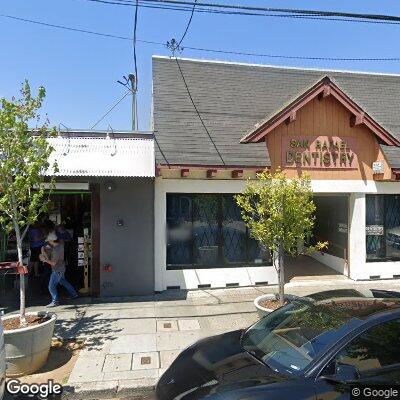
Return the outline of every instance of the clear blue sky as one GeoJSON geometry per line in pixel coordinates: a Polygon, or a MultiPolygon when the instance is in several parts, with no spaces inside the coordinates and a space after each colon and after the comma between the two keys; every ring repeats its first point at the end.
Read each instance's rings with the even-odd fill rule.
{"type": "MultiPolygon", "coordinates": [[[[0,97],[17,95],[22,80],[27,78],[35,90],[39,84],[46,87],[47,97],[44,109],[48,114],[51,123],[55,125],[62,123],[72,128],[87,129],[124,93],[124,88],[115,82],[133,70],[133,50],[131,42],[105,38],[71,32],[0,18],[1,55],[0,72],[0,97]]],[[[191,46],[273,54],[345,57],[400,57],[400,25],[386,25],[236,16],[195,14],[184,44],[191,46]]],[[[124,36],[132,36],[134,8],[93,3],[83,0],[2,0],[0,7],[0,13],[52,23],[124,36]]],[[[218,0],[234,4],[305,8],[400,15],[400,3],[392,0],[337,1],[249,0],[218,0]]],[[[148,10],[141,8],[139,12],[138,39],[165,42],[173,37],[180,38],[189,17],[188,13],[157,10],[148,10]]],[[[238,56],[221,56],[217,59],[222,60],[269,64],[396,73],[400,73],[400,62],[347,62],[286,60],[238,56]]],[[[137,48],[139,71],[139,109],[140,129],[146,130],[150,127],[151,92],[151,55],[156,54],[169,55],[163,47],[139,43],[137,48]]],[[[110,124],[115,129],[131,129],[129,96],[97,128],[104,129],[110,124]]],[[[215,59],[215,55],[185,50],[181,56],[196,58],[215,59]]]]}

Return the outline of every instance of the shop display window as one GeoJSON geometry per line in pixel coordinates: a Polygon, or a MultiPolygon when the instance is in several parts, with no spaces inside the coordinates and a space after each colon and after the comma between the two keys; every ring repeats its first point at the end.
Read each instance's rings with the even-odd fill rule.
{"type": "Polygon", "coordinates": [[[251,237],[249,231],[241,219],[240,210],[236,203],[232,194],[167,194],[167,269],[205,268],[254,266],[270,264],[270,252],[260,247],[255,239],[251,237]]]}
{"type": "Polygon", "coordinates": [[[367,261],[383,261],[400,260],[400,195],[366,195],[366,257],[367,261]]]}

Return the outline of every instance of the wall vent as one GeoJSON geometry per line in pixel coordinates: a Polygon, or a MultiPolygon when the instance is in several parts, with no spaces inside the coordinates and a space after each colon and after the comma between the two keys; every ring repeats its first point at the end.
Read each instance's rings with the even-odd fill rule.
{"type": "Polygon", "coordinates": [[[400,275],[393,275],[393,278],[396,279],[400,279],[400,275]]]}
{"type": "Polygon", "coordinates": [[[179,286],[167,286],[167,290],[179,290],[182,288],[179,286]]]}
{"type": "Polygon", "coordinates": [[[226,287],[238,287],[239,285],[239,283],[226,283],[226,287]]]}
{"type": "Polygon", "coordinates": [[[260,282],[255,282],[255,285],[258,286],[263,286],[268,285],[268,281],[258,281],[260,282]]]}
{"type": "Polygon", "coordinates": [[[372,280],[377,280],[381,279],[381,276],[379,275],[375,275],[368,277],[372,280]]]}
{"type": "Polygon", "coordinates": [[[210,288],[211,288],[211,284],[199,284],[198,287],[199,289],[210,288]]]}

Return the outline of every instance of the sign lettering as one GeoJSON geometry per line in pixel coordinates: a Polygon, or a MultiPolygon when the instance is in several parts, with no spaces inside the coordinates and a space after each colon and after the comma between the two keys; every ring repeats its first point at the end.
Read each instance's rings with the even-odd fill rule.
{"type": "Polygon", "coordinates": [[[290,138],[284,137],[282,145],[282,164],[286,167],[291,167],[307,169],[353,169],[357,168],[357,155],[355,152],[355,142],[354,138],[325,136],[311,137],[300,137],[290,138]]]}

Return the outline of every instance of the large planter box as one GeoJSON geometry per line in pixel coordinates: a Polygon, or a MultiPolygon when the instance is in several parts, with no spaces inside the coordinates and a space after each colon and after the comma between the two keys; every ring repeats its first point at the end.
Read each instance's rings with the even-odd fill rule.
{"type": "MultiPolygon", "coordinates": [[[[16,377],[31,374],[39,369],[46,363],[50,348],[53,336],[56,318],[56,314],[52,313],[40,312],[36,313],[32,312],[26,314],[40,316],[48,315],[50,319],[43,323],[28,327],[5,331],[4,334],[6,357],[7,369],[6,373],[7,377],[16,377]]],[[[14,314],[2,318],[3,321],[17,316],[14,314]]]]}
{"type": "MultiPolygon", "coordinates": [[[[269,309],[264,307],[260,305],[260,302],[268,300],[277,300],[279,295],[275,294],[265,294],[258,297],[254,300],[254,304],[257,310],[257,312],[260,318],[261,318],[269,314],[274,311],[273,309],[269,309]]],[[[299,296],[291,295],[288,294],[284,296],[286,301],[292,301],[298,298],[299,298],[299,296]]]]}

